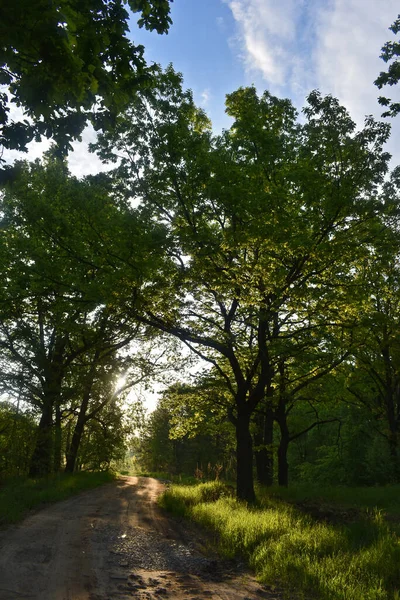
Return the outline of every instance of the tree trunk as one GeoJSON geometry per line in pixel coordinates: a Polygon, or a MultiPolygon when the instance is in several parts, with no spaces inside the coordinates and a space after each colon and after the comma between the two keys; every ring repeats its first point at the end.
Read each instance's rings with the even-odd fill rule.
{"type": "Polygon", "coordinates": [[[67,450],[66,457],[66,462],[65,473],[73,473],[75,469],[79,448],[86,422],[86,415],[89,403],[93,378],[92,373],[84,393],[77,420],[72,437],[71,442],[67,450]]]}
{"type": "Polygon", "coordinates": [[[53,404],[50,399],[45,399],[42,409],[42,413],[37,432],[36,442],[33,454],[31,458],[29,472],[29,477],[42,477],[51,473],[53,465],[52,463],[53,453],[53,424],[52,420],[53,414],[53,404]]]}
{"type": "Polygon", "coordinates": [[[237,466],[237,499],[251,503],[255,503],[255,498],[253,474],[253,450],[252,439],[250,431],[250,415],[246,413],[242,414],[238,413],[236,424],[236,444],[237,466]]]}
{"type": "Polygon", "coordinates": [[[280,443],[278,449],[278,482],[279,486],[288,486],[288,467],[287,454],[289,443],[289,432],[286,423],[281,429],[281,438],[280,443]]]}
{"type": "Polygon", "coordinates": [[[254,445],[261,447],[255,451],[255,457],[257,480],[261,485],[270,486],[273,484],[273,451],[272,447],[273,441],[273,429],[274,417],[272,407],[266,407],[265,412],[257,416],[256,423],[256,431],[254,435],[254,445]]]}
{"type": "Polygon", "coordinates": [[[287,422],[287,417],[285,409],[285,403],[284,399],[280,399],[277,411],[276,412],[275,417],[280,429],[280,441],[278,449],[278,485],[288,487],[288,467],[287,454],[290,438],[287,422]]]}
{"type": "Polygon", "coordinates": [[[389,430],[388,441],[389,445],[389,449],[393,470],[394,482],[398,484],[399,478],[398,436],[398,409],[396,406],[396,386],[394,372],[390,350],[387,328],[384,325],[382,332],[384,342],[381,349],[385,370],[385,402],[386,414],[389,430]]]}
{"type": "Polygon", "coordinates": [[[389,449],[392,464],[394,480],[394,483],[398,483],[400,478],[400,471],[398,447],[398,422],[395,413],[395,407],[393,390],[389,387],[386,391],[386,412],[389,429],[388,439],[389,449]]]}
{"type": "Polygon", "coordinates": [[[393,431],[390,431],[388,439],[390,456],[392,464],[393,469],[394,483],[399,483],[400,475],[399,460],[398,443],[398,439],[397,432],[393,431]]]}
{"type": "Polygon", "coordinates": [[[279,394],[278,405],[275,412],[275,419],[279,426],[280,430],[280,441],[278,449],[278,485],[288,487],[288,468],[287,453],[290,440],[290,436],[287,421],[286,402],[287,404],[286,393],[285,362],[282,360],[279,365],[279,394]]]}
{"type": "Polygon", "coordinates": [[[79,448],[82,437],[84,431],[85,421],[84,416],[82,419],[80,412],[72,437],[71,442],[67,451],[66,456],[66,460],[65,473],[73,473],[75,470],[76,462],[79,448]]]}
{"type": "Polygon", "coordinates": [[[59,472],[61,468],[62,448],[62,442],[61,419],[61,414],[60,403],[57,401],[55,404],[55,417],[54,440],[54,471],[55,473],[59,472]]]}
{"type": "Polygon", "coordinates": [[[29,476],[34,477],[49,475],[52,471],[54,466],[54,442],[53,411],[55,406],[60,405],[61,389],[64,371],[63,358],[64,350],[66,342],[66,337],[57,337],[55,333],[54,345],[50,353],[53,356],[46,358],[45,379],[43,387],[42,413],[38,428],[35,448],[30,463],[29,476]]]}
{"type": "Polygon", "coordinates": [[[275,412],[275,417],[280,429],[280,441],[278,449],[278,485],[288,487],[288,468],[287,453],[290,441],[289,429],[287,423],[286,404],[285,397],[281,396],[279,400],[278,406],[275,412]]]}

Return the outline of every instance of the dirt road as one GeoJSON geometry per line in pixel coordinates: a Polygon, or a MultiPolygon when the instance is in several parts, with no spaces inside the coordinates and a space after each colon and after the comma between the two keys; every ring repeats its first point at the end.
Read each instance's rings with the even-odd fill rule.
{"type": "Polygon", "coordinates": [[[155,479],[127,477],[114,483],[86,492],[37,512],[18,525],[0,531],[0,600],[128,600],[134,598],[140,600],[165,599],[176,600],[212,599],[225,600],[276,600],[281,597],[278,593],[261,586],[235,563],[204,555],[200,552],[201,540],[188,525],[167,517],[157,506],[156,499],[164,486],[155,479]]]}

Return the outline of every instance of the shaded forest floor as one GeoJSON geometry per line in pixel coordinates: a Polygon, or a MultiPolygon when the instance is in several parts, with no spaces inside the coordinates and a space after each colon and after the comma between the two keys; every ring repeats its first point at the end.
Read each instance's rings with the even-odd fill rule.
{"type": "Polygon", "coordinates": [[[302,484],[284,488],[275,487],[258,490],[261,503],[263,498],[273,498],[284,501],[294,506],[302,513],[310,516],[316,520],[338,525],[353,523],[378,514],[389,523],[400,523],[400,485],[393,485],[370,487],[359,487],[329,486],[325,487],[302,484]]]}

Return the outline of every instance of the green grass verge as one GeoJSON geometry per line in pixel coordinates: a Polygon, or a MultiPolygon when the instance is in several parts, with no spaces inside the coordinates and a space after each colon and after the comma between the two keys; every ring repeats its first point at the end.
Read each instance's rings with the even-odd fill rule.
{"type": "Polygon", "coordinates": [[[229,496],[229,491],[221,483],[215,482],[192,487],[175,485],[165,492],[160,501],[163,506],[177,514],[186,516],[215,533],[220,551],[227,556],[242,555],[255,571],[260,581],[273,585],[280,585],[286,589],[296,591],[299,597],[311,597],[326,600],[394,600],[399,598],[400,580],[400,548],[398,530],[386,523],[379,511],[371,511],[355,522],[340,526],[316,521],[279,499],[264,496],[260,506],[251,508],[229,496]]]}
{"type": "Polygon", "coordinates": [[[78,493],[84,490],[91,489],[109,482],[115,479],[115,475],[108,472],[101,472],[95,473],[83,472],[71,475],[66,475],[62,474],[42,479],[25,479],[20,478],[7,481],[0,486],[0,525],[10,524],[20,521],[26,514],[30,510],[37,507],[42,504],[60,501],[78,493]]]}

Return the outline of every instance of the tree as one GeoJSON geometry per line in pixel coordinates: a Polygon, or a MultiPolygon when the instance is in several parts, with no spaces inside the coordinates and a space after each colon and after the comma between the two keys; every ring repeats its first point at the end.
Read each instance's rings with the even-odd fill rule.
{"type": "Polygon", "coordinates": [[[71,140],[78,139],[89,119],[96,128],[111,126],[118,112],[123,109],[140,87],[148,85],[155,70],[146,66],[143,56],[143,47],[134,45],[128,37],[128,14],[125,5],[135,12],[140,12],[139,26],[165,34],[171,22],[169,15],[170,0],[61,0],[57,2],[17,0],[1,4],[0,13],[0,84],[8,86],[8,92],[2,91],[0,95],[0,143],[3,147],[26,150],[26,144],[34,138],[38,140],[43,136],[52,137],[63,151],[69,149],[71,140]],[[26,119],[17,121],[10,119],[10,101],[23,109],[26,119]]]}
{"type": "Polygon", "coordinates": [[[148,419],[142,435],[140,461],[148,470],[191,475],[196,475],[200,478],[213,478],[231,475],[233,439],[233,428],[226,418],[226,412],[218,408],[213,401],[215,386],[205,379],[193,385],[176,383],[167,388],[162,394],[156,409],[148,419]]]}
{"type": "Polygon", "coordinates": [[[29,467],[29,463],[33,448],[34,435],[36,427],[32,411],[27,410],[25,406],[23,410],[19,401],[16,405],[7,401],[0,401],[0,480],[4,477],[19,475],[25,475],[29,467]]]}
{"type": "MultiPolygon", "coordinates": [[[[132,211],[128,216],[117,197],[103,183],[102,178],[91,178],[81,181],[70,177],[62,162],[50,160],[45,166],[38,162],[32,165],[18,164],[16,170],[17,177],[6,188],[2,199],[3,231],[0,246],[1,261],[6,266],[0,296],[0,340],[2,376],[1,388],[14,396],[20,395],[40,411],[40,418],[30,470],[32,475],[45,474],[60,466],[61,454],[60,436],[62,403],[71,399],[65,388],[72,369],[81,369],[84,357],[99,355],[92,365],[95,371],[102,357],[104,369],[110,366],[103,361],[110,351],[115,365],[115,351],[132,340],[136,327],[118,312],[118,294],[123,289],[128,267],[130,286],[135,277],[138,286],[143,284],[146,269],[157,268],[157,252],[154,248],[153,232],[144,218],[138,219],[132,211]],[[104,320],[107,326],[99,348],[99,331],[104,320]]],[[[87,394],[93,382],[92,377],[87,377],[87,394]]]]}
{"type": "Polygon", "coordinates": [[[385,269],[375,258],[370,274],[369,285],[369,307],[365,306],[365,314],[360,333],[363,337],[363,341],[355,355],[355,365],[348,382],[348,389],[361,406],[369,410],[375,430],[387,443],[390,457],[392,478],[396,483],[400,481],[400,373],[399,365],[400,351],[399,323],[400,305],[400,276],[396,258],[392,256],[385,269]]]}
{"type": "MultiPolygon", "coordinates": [[[[389,63],[387,70],[380,73],[374,83],[380,90],[387,85],[392,86],[397,85],[400,79],[400,62],[398,58],[400,55],[400,43],[396,41],[387,41],[382,48],[380,57],[384,60],[385,63],[389,63]]],[[[384,117],[395,116],[400,112],[400,102],[397,102],[385,96],[380,96],[378,100],[381,105],[389,108],[383,114],[384,117]]],[[[400,15],[389,28],[394,34],[398,34],[400,30],[400,15]]]]}
{"type": "Polygon", "coordinates": [[[254,414],[279,376],[279,363],[299,352],[306,333],[342,321],[347,296],[343,291],[351,280],[351,265],[362,257],[364,245],[375,235],[374,223],[381,207],[377,201],[378,187],[387,169],[388,156],[381,149],[388,136],[388,126],[367,119],[364,130],[355,133],[355,124],[335,99],[311,93],[305,112],[306,123],[301,125],[290,102],[273,97],[267,91],[259,98],[254,88],[241,89],[227,97],[227,112],[235,119],[232,127],[220,136],[212,137],[206,115],[194,106],[190,92],[182,92],[180,79],[170,68],[160,83],[158,95],[148,99],[137,99],[119,120],[115,131],[100,135],[97,147],[103,160],[121,160],[115,175],[119,186],[142,203],[143,207],[168,228],[170,239],[169,264],[164,276],[137,295],[141,301],[131,308],[137,319],[180,338],[195,354],[215,367],[233,400],[227,414],[236,430],[237,492],[239,499],[253,502],[253,447],[250,425],[254,414]]]}
{"type": "Polygon", "coordinates": [[[74,472],[80,446],[85,430],[106,413],[110,406],[115,406],[120,397],[125,397],[128,390],[139,384],[155,380],[161,373],[172,365],[166,358],[168,353],[166,346],[158,333],[131,322],[128,317],[115,310],[111,311],[108,307],[99,311],[95,321],[91,323],[90,331],[84,331],[83,336],[94,338],[92,343],[88,345],[86,352],[80,354],[74,366],[69,385],[73,390],[72,405],[68,412],[76,415],[74,428],[66,448],[65,472],[74,472]]]}

